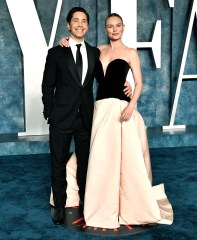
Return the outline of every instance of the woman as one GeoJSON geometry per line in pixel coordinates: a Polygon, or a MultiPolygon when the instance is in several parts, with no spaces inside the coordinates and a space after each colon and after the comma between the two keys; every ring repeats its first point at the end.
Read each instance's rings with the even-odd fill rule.
{"type": "Polygon", "coordinates": [[[122,224],[136,225],[156,223],[171,224],[173,220],[173,213],[172,208],[164,192],[163,184],[153,187],[151,186],[152,180],[150,160],[148,145],[145,127],[142,117],[135,108],[138,99],[141,93],[142,87],[142,78],[139,57],[136,50],[125,46],[122,42],[121,38],[125,27],[122,18],[118,14],[114,13],[106,17],[105,25],[105,29],[110,41],[109,45],[104,45],[99,47],[101,53],[100,58],[96,72],[96,78],[99,83],[97,97],[95,105],[92,129],[90,151],[86,184],[86,189],[84,207],[84,216],[87,226],[91,226],[105,228],[117,228],[122,224]],[[129,69],[131,69],[134,79],[135,87],[132,98],[126,97],[122,92],[129,69]]]}

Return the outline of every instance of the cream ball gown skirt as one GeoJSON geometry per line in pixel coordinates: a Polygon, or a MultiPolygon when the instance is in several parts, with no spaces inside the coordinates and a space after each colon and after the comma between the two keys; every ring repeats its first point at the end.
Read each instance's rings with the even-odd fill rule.
{"type": "MultiPolygon", "coordinates": [[[[172,207],[166,196],[163,184],[152,186],[152,177],[150,157],[145,124],[142,117],[139,112],[135,109],[130,120],[122,123],[120,121],[120,116],[123,109],[127,106],[128,102],[114,98],[110,98],[96,101],[94,112],[91,139],[89,161],[87,174],[85,200],[84,205],[84,217],[87,226],[91,226],[105,228],[119,228],[121,223],[126,225],[159,224],[172,224],[173,220],[173,212],[172,207]]],[[[78,187],[76,180],[76,156],[73,154],[67,165],[67,180],[68,182],[66,207],[79,205],[78,187]]],[[[53,205],[53,196],[51,191],[50,203],[53,205]]]]}

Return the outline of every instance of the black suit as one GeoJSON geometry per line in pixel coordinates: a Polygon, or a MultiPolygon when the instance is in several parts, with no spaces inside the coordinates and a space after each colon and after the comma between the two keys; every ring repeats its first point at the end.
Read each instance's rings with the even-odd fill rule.
{"type": "Polygon", "coordinates": [[[52,184],[55,206],[58,207],[64,207],[66,199],[66,194],[65,190],[67,186],[66,180],[66,164],[69,158],[69,152],[72,136],[74,136],[75,144],[75,150],[77,157],[77,162],[78,166],[77,171],[77,179],[79,187],[79,191],[80,199],[83,201],[85,189],[85,184],[88,160],[90,139],[94,101],[92,87],[93,89],[94,72],[100,53],[98,49],[86,43],[88,62],[88,70],[83,85],[82,84],[77,71],[75,62],[70,48],[63,48],[59,46],[50,49],[47,56],[44,73],[42,87],[44,110],[44,116],[50,125],[50,146],[52,162],[52,184]]]}

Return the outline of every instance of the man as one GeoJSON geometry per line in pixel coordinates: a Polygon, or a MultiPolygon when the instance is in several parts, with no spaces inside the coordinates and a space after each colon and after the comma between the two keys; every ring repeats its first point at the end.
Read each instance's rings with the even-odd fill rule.
{"type": "Polygon", "coordinates": [[[46,61],[42,85],[42,98],[44,106],[44,116],[50,125],[49,131],[50,141],[50,148],[52,164],[52,186],[55,209],[52,218],[54,224],[59,225],[64,223],[64,209],[67,197],[65,189],[67,188],[66,175],[66,165],[69,159],[69,151],[72,137],[74,136],[75,147],[75,151],[77,159],[77,181],[79,188],[79,192],[80,202],[83,203],[85,191],[85,185],[89,151],[94,99],[93,98],[93,91],[94,69],[98,61],[100,52],[96,47],[93,47],[83,40],[88,30],[89,16],[85,9],[78,7],[74,7],[69,12],[67,16],[67,26],[70,32],[69,42],[70,48],[63,48],[59,46],[49,49],[46,61]],[[79,61],[81,57],[83,58],[79,61]]]}

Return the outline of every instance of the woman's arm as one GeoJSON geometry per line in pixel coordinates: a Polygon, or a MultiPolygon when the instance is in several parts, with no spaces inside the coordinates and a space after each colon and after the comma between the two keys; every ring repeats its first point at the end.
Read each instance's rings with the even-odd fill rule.
{"type": "Polygon", "coordinates": [[[136,105],[137,102],[139,97],[140,97],[143,85],[142,80],[142,75],[141,71],[140,62],[139,56],[136,50],[134,49],[130,49],[131,54],[130,55],[130,59],[129,64],[133,74],[134,79],[135,89],[133,95],[133,97],[131,99],[130,104],[135,105],[136,105]]]}
{"type": "Polygon", "coordinates": [[[132,115],[134,109],[138,99],[140,96],[142,89],[143,84],[142,81],[142,76],[141,72],[140,61],[137,51],[134,49],[129,49],[129,64],[133,74],[134,79],[135,87],[131,100],[128,105],[123,111],[121,115],[120,122],[129,120],[132,115]]]}

